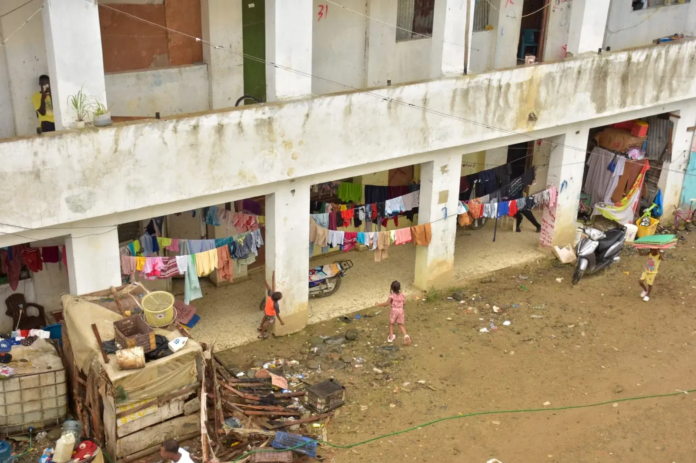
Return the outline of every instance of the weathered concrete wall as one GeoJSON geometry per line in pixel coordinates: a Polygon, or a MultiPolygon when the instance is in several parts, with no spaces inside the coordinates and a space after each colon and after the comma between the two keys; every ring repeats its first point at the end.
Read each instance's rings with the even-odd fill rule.
{"type": "Polygon", "coordinates": [[[470,68],[469,70],[471,74],[475,74],[489,71],[493,69],[495,53],[495,45],[496,33],[493,29],[488,31],[478,31],[473,33],[472,36],[470,68]]]}
{"type": "MultiPolygon", "coordinates": [[[[695,40],[642,49],[568,60],[564,62],[386,88],[369,92],[356,92],[157,121],[118,124],[109,128],[66,132],[0,142],[0,196],[17,198],[0,204],[0,221],[29,228],[37,228],[186,200],[207,195],[267,185],[267,191],[273,191],[273,183],[393,160],[422,153],[497,139],[515,133],[532,132],[647,108],[660,112],[660,105],[696,98],[696,80],[678,81],[662,78],[667,74],[696,74],[695,40]],[[529,119],[530,112],[537,117],[536,123],[529,119]],[[431,113],[410,105],[427,107],[431,113]],[[375,97],[375,93],[385,96],[385,101],[375,97]]],[[[2,226],[0,231],[14,231],[18,229],[2,226]]]]}
{"type": "MultiPolygon", "coordinates": [[[[365,84],[365,72],[366,32],[369,20],[365,17],[321,0],[314,0],[313,17],[313,33],[312,74],[322,78],[312,77],[312,94],[325,94],[345,91],[346,87],[328,82],[322,79],[326,79],[357,88],[363,88],[365,84]]],[[[367,15],[367,4],[365,0],[341,0],[340,4],[349,9],[367,15]]]]}
{"type": "Polygon", "coordinates": [[[151,70],[114,73],[105,75],[107,98],[111,107],[112,116],[144,116],[154,117],[156,112],[160,112],[162,117],[209,110],[208,70],[206,65],[192,65],[151,70]]]}
{"type": "MultiPolygon", "coordinates": [[[[611,1],[604,42],[604,47],[610,46],[612,50],[619,50],[651,44],[654,39],[676,33],[685,33],[687,28],[687,21],[693,1],[689,4],[680,4],[632,11],[631,1],[611,1]]],[[[691,13],[695,12],[692,7],[691,13]]]]}

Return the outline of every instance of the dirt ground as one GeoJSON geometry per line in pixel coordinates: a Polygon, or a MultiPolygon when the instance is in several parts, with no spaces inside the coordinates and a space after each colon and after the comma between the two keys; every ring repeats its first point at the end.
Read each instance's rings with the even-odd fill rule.
{"type": "Polygon", "coordinates": [[[497,272],[494,277],[463,286],[464,302],[446,299],[452,291],[439,294],[407,293],[406,325],[414,343],[406,348],[398,336],[398,350],[385,350],[389,308],[358,310],[362,317],[347,324],[336,319],[309,326],[304,332],[292,336],[268,340],[221,352],[223,360],[239,370],[277,358],[296,359],[310,384],[333,376],[347,388],[347,401],[326,428],[329,443],[342,445],[353,444],[446,417],[476,412],[563,407],[610,401],[608,405],[570,410],[486,415],[450,420],[348,449],[321,448],[324,461],[342,463],[403,461],[438,462],[693,462],[696,454],[696,393],[636,401],[620,401],[630,397],[669,393],[696,388],[694,352],[696,325],[693,300],[696,293],[696,238],[692,235],[665,256],[650,303],[641,301],[637,281],[646,259],[626,248],[620,264],[571,286],[572,267],[545,260],[497,272]],[[331,336],[356,328],[360,339],[338,346],[326,345],[320,336],[331,336]]]}
{"type": "MultiPolygon", "coordinates": [[[[309,300],[309,323],[313,324],[371,306],[375,300],[385,298],[390,284],[395,279],[402,281],[407,290],[415,291],[411,285],[415,277],[415,261],[416,247],[411,245],[389,247],[389,258],[381,263],[374,263],[374,254],[368,251],[339,252],[316,257],[310,261],[310,267],[319,266],[339,260],[351,259],[355,265],[346,275],[338,292],[333,297],[309,300]]],[[[217,288],[207,279],[200,279],[204,297],[192,302],[202,319],[191,332],[196,338],[222,348],[236,347],[254,341],[257,336],[256,329],[260,322],[258,303],[265,296],[264,277],[263,271],[250,274],[250,279],[231,285],[217,288]]],[[[513,219],[503,219],[499,224],[496,242],[492,242],[494,222],[489,220],[481,230],[458,229],[455,250],[455,280],[464,279],[523,263],[533,262],[548,257],[538,250],[539,236],[528,222],[523,223],[523,233],[514,233],[512,229],[513,219]]],[[[183,280],[175,280],[173,290],[176,297],[183,297],[183,280]]]]}

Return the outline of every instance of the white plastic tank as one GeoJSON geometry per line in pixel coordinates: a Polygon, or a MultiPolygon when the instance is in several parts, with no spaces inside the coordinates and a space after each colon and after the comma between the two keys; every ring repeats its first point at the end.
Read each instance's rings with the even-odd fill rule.
{"type": "Polygon", "coordinates": [[[637,232],[638,232],[638,226],[629,223],[625,225],[626,229],[626,242],[632,242],[635,240],[637,232]]]}

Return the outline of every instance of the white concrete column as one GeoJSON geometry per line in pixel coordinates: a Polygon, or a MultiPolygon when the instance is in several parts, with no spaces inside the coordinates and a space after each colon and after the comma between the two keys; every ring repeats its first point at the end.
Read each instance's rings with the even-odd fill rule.
{"type": "Polygon", "coordinates": [[[554,186],[558,189],[557,205],[555,209],[545,208],[542,222],[541,245],[545,247],[556,245],[574,244],[579,203],[583,179],[586,151],[589,135],[589,128],[579,126],[565,134],[546,140],[552,143],[547,181],[548,186],[554,186]]]}
{"type": "Polygon", "coordinates": [[[95,3],[82,0],[47,0],[43,12],[43,19],[46,48],[54,111],[56,130],[70,128],[77,119],[76,113],[68,104],[68,98],[82,89],[89,98],[98,100],[101,104],[107,104],[98,8],[95,3]]]}
{"type": "Polygon", "coordinates": [[[281,313],[285,325],[281,326],[279,322],[275,322],[274,335],[284,335],[299,331],[307,325],[308,315],[308,287],[309,257],[308,253],[309,235],[309,221],[310,185],[302,182],[285,182],[275,193],[266,196],[266,258],[265,267],[266,279],[270,282],[274,270],[276,279],[276,289],[282,293],[283,297],[280,303],[281,313]]]}
{"type": "Polygon", "coordinates": [[[519,44],[521,25],[521,18],[523,7],[523,0],[517,0],[510,2],[507,0],[490,0],[494,7],[492,7],[490,13],[496,36],[495,42],[494,69],[502,69],[516,66],[518,63],[517,56],[519,49],[519,44]]]}
{"type": "Polygon", "coordinates": [[[210,109],[217,109],[233,107],[237,99],[243,95],[244,91],[242,44],[243,37],[242,14],[242,2],[231,2],[227,0],[202,0],[201,4],[202,12],[202,27],[204,40],[215,45],[224,47],[224,49],[217,49],[211,46],[203,46],[203,57],[208,67],[210,109]]]}
{"type": "MultiPolygon", "coordinates": [[[[603,43],[611,0],[574,0],[572,4],[570,27],[569,27],[567,51],[575,56],[587,52],[598,52],[598,49],[603,48],[603,43]]],[[[626,8],[630,8],[629,4],[626,8]]]]}
{"type": "Polygon", "coordinates": [[[119,244],[117,228],[116,227],[105,233],[99,229],[93,229],[76,230],[65,239],[67,259],[70,294],[79,295],[106,289],[112,286],[121,286],[121,277],[119,244]]]}
{"type": "Polygon", "coordinates": [[[267,67],[266,65],[267,101],[273,101],[294,98],[311,94],[313,11],[313,0],[265,0],[266,53],[267,67]],[[286,70],[280,67],[288,68],[305,74],[286,70]]]}
{"type": "Polygon", "coordinates": [[[468,67],[468,63],[464,63],[467,56],[465,46],[471,47],[471,35],[473,27],[473,14],[474,2],[470,0],[444,0],[435,4],[433,35],[432,43],[433,49],[431,54],[433,58],[431,75],[434,79],[444,75],[462,75],[468,67]],[[467,18],[469,19],[469,40],[466,42],[467,18]],[[467,3],[470,10],[467,16],[467,3]]]}
{"type": "MultiPolygon", "coordinates": [[[[688,127],[696,126],[696,103],[690,102],[679,111],[679,118],[671,118],[674,125],[672,144],[671,162],[664,162],[658,183],[663,195],[663,214],[659,219],[664,222],[672,223],[674,218],[674,211],[679,205],[686,169],[689,162],[694,132],[687,132],[688,127]]],[[[692,198],[685,198],[687,201],[692,198]]]]}
{"type": "Polygon", "coordinates": [[[426,290],[436,286],[446,286],[452,278],[454,266],[454,253],[456,230],[456,217],[461,173],[462,157],[459,151],[452,149],[444,153],[438,154],[433,161],[421,164],[421,186],[418,224],[431,223],[432,233],[432,240],[428,246],[417,246],[416,253],[415,284],[418,288],[426,290]],[[447,220],[443,208],[446,208],[447,220]]]}
{"type": "MultiPolygon", "coordinates": [[[[0,46],[0,132],[0,138],[7,138],[15,136],[15,130],[9,76],[6,56],[5,51],[5,46],[0,46]]],[[[4,37],[2,23],[0,20],[0,37],[4,37]]]]}
{"type": "Polygon", "coordinates": [[[503,146],[487,150],[486,149],[485,162],[485,166],[481,166],[480,170],[484,170],[496,167],[507,163],[508,153],[508,145],[503,146]]]}

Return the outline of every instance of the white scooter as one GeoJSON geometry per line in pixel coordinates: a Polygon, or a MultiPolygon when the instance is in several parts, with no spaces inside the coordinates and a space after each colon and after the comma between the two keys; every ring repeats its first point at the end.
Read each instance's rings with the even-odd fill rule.
{"type": "Polygon", "coordinates": [[[591,227],[581,228],[585,236],[578,243],[576,247],[577,261],[572,281],[573,285],[578,283],[585,273],[590,274],[595,273],[602,269],[607,267],[620,260],[619,254],[623,248],[626,237],[626,228],[622,227],[609,230],[606,233],[591,227]]]}

